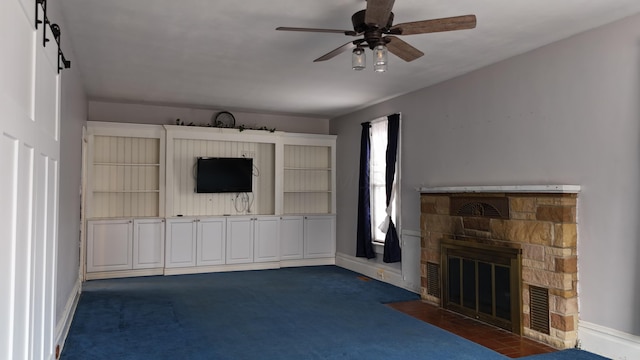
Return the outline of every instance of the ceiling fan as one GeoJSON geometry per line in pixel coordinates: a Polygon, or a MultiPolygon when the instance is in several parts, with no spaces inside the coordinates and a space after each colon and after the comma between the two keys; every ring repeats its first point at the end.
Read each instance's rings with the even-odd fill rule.
{"type": "Polygon", "coordinates": [[[359,11],[352,15],[353,30],[346,30],[292,27],[279,27],[275,30],[288,31],[334,33],[355,37],[363,37],[347,43],[314,60],[314,62],[325,61],[330,59],[345,51],[353,49],[353,69],[360,70],[364,68],[364,54],[363,47],[368,47],[374,51],[374,67],[376,71],[386,71],[386,54],[387,50],[395,55],[408,62],[412,61],[424,55],[421,51],[399,38],[399,36],[469,29],[476,28],[476,15],[468,15],[403,23],[393,25],[394,15],[392,11],[395,0],[367,0],[366,9],[359,11]]]}

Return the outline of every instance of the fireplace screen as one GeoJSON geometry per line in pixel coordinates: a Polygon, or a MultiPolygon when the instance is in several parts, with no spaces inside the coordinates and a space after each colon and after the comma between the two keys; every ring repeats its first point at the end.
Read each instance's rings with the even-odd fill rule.
{"type": "Polygon", "coordinates": [[[521,334],[520,267],[520,249],[505,248],[451,240],[443,240],[442,244],[443,286],[444,292],[443,307],[503,328],[518,334],[521,334]]]}

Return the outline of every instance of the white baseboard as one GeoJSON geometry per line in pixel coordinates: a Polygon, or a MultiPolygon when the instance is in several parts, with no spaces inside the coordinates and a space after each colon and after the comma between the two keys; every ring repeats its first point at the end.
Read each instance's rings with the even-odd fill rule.
{"type": "Polygon", "coordinates": [[[118,278],[147,276],[166,275],[177,275],[220,272],[257,270],[276,269],[282,267],[314,266],[323,265],[335,265],[335,257],[328,258],[317,258],[290,260],[286,260],[267,262],[256,262],[240,264],[231,264],[167,268],[160,268],[131,270],[111,271],[87,273],[86,280],[92,280],[118,278]]]}
{"type": "Polygon", "coordinates": [[[60,320],[56,326],[56,335],[55,342],[56,346],[59,346],[60,354],[64,347],[76,309],[78,304],[82,288],[82,283],[80,278],[78,278],[68,299],[64,309],[64,313],[60,320]]]}
{"type": "Polygon", "coordinates": [[[331,258],[312,258],[308,259],[288,260],[280,260],[280,267],[293,267],[312,266],[335,265],[336,261],[332,256],[331,258]]]}
{"type": "Polygon", "coordinates": [[[341,253],[336,253],[336,265],[347,269],[390,284],[399,287],[415,292],[415,290],[406,285],[403,280],[402,275],[400,270],[375,262],[374,261],[356,257],[341,253]]]}
{"type": "Polygon", "coordinates": [[[192,267],[164,268],[164,275],[180,275],[191,274],[208,273],[219,272],[240,271],[259,270],[276,269],[280,267],[278,262],[264,262],[260,263],[231,264],[219,265],[204,266],[192,267]]]}
{"type": "Polygon", "coordinates": [[[86,280],[95,280],[117,278],[135,277],[146,276],[152,276],[163,275],[163,268],[155,268],[151,269],[125,270],[87,273],[85,276],[86,280]]]}
{"type": "Polygon", "coordinates": [[[580,321],[578,327],[578,335],[580,347],[584,350],[616,360],[625,360],[640,359],[640,336],[637,336],[606,327],[584,321],[580,321]]]}
{"type": "Polygon", "coordinates": [[[304,259],[296,260],[285,260],[273,262],[259,262],[240,264],[231,264],[207,266],[176,268],[164,268],[164,275],[174,275],[193,274],[218,272],[241,271],[277,269],[283,267],[311,266],[324,265],[331,265],[335,264],[335,260],[332,256],[331,258],[304,259]]]}

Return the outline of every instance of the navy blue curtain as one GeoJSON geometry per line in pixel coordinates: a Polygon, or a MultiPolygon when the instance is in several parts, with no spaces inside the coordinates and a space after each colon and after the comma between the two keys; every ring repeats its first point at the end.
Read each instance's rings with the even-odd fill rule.
{"type": "MultiPolygon", "coordinates": [[[[400,114],[388,115],[388,138],[386,154],[385,182],[386,192],[386,205],[389,206],[392,192],[395,173],[398,145],[400,114]]],[[[398,235],[392,219],[390,219],[388,229],[385,238],[383,261],[387,263],[397,262],[401,261],[401,250],[398,235]]]]}
{"type": "Polygon", "coordinates": [[[370,210],[370,131],[370,121],[362,123],[360,160],[359,181],[358,206],[357,235],[357,246],[356,257],[376,258],[376,256],[372,241],[371,215],[370,210]]]}

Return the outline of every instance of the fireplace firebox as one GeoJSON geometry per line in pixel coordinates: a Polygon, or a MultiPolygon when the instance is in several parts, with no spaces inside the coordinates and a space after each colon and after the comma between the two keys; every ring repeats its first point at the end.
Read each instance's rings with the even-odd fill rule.
{"type": "Polygon", "coordinates": [[[520,273],[521,255],[521,248],[498,247],[477,243],[469,243],[445,238],[441,242],[441,252],[443,301],[442,305],[445,308],[505,329],[517,334],[521,334],[521,277],[520,273]]]}

